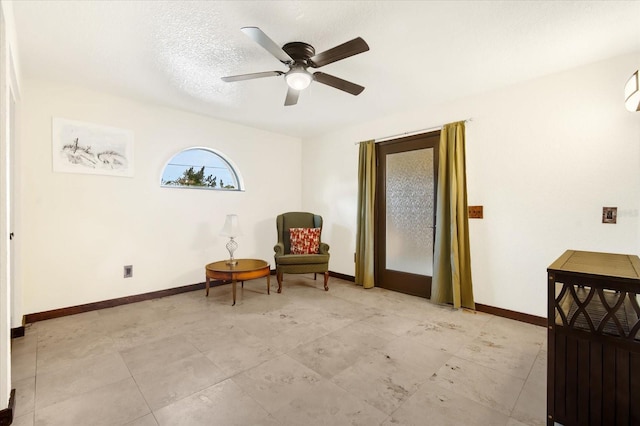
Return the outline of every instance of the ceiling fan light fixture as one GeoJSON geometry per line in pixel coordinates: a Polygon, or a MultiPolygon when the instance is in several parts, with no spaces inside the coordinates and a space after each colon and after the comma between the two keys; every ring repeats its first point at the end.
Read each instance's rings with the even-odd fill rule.
{"type": "Polygon", "coordinates": [[[311,83],[313,78],[311,74],[302,67],[292,67],[290,71],[286,73],[285,78],[288,86],[292,89],[300,91],[306,89],[311,83]]]}
{"type": "Polygon", "coordinates": [[[639,69],[630,77],[625,86],[625,105],[626,109],[633,112],[640,111],[640,88],[639,69]]]}

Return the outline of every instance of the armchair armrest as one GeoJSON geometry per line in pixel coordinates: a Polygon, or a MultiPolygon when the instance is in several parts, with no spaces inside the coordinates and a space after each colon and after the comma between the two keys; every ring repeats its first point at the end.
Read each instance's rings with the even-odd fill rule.
{"type": "Polygon", "coordinates": [[[319,253],[322,254],[328,254],[330,246],[328,244],[324,243],[321,242],[319,248],[319,253]]]}
{"type": "Polygon", "coordinates": [[[277,243],[274,247],[274,251],[276,256],[284,255],[284,244],[282,243],[277,243]]]}

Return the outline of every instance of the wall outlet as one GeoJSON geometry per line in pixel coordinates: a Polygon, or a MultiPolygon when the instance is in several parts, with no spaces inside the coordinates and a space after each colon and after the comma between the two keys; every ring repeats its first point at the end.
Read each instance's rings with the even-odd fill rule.
{"type": "Polygon", "coordinates": [[[124,278],[128,278],[133,276],[133,266],[131,265],[125,265],[124,268],[124,278]]]}

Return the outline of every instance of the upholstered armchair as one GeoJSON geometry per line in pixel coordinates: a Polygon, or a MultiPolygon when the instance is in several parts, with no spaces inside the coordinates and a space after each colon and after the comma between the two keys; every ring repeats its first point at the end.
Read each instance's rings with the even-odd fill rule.
{"type": "Polygon", "coordinates": [[[324,274],[324,288],[327,292],[329,274],[328,270],[329,258],[329,245],[320,241],[323,221],[321,216],[305,212],[289,212],[277,216],[276,221],[278,241],[274,247],[275,255],[276,273],[278,284],[278,293],[282,292],[282,281],[284,273],[291,274],[314,273],[314,280],[318,272],[324,274]]]}

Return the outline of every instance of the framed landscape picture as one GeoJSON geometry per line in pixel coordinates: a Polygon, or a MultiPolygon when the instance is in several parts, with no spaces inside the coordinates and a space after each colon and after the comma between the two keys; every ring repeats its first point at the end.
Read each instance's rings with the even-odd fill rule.
{"type": "Polygon", "coordinates": [[[129,130],[111,127],[90,123],[53,117],[52,126],[53,172],[94,174],[129,177],[133,177],[133,132],[129,130]]]}

